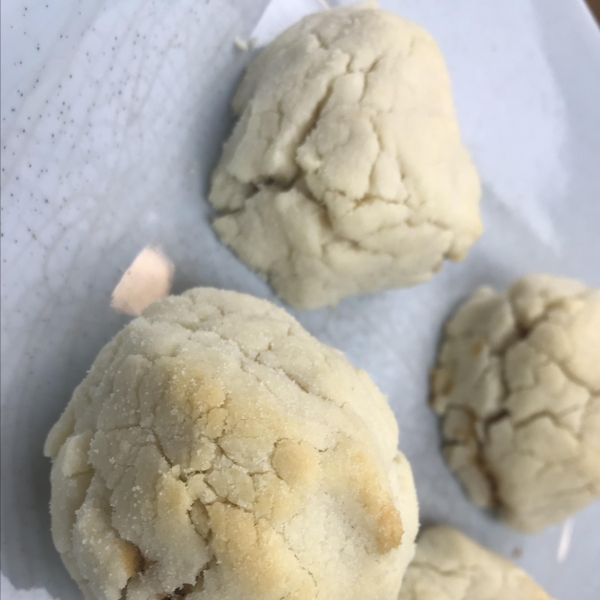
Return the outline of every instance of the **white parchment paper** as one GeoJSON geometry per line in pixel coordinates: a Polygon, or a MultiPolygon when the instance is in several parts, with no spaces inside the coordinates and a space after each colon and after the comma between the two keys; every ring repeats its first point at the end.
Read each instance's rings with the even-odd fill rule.
{"type": "MultiPolygon", "coordinates": [[[[244,291],[276,300],[268,288],[215,240],[209,224],[211,212],[206,201],[209,174],[232,123],[227,104],[244,66],[254,52],[237,52],[232,40],[256,37],[261,45],[306,13],[322,9],[318,0],[228,0],[218,1],[65,0],[57,5],[16,0],[2,3],[2,594],[8,600],[80,597],[53,548],[49,532],[49,463],[42,455],[43,439],[99,350],[128,320],[109,309],[110,294],[126,268],[144,245],[159,246],[176,265],[175,292],[200,284],[244,291]]],[[[423,25],[436,37],[447,59],[464,139],[480,170],[484,188],[482,204],[485,233],[461,265],[448,264],[431,282],[414,288],[347,300],[335,309],[293,313],[318,338],[342,349],[354,363],[366,368],[388,397],[401,426],[400,446],[412,462],[419,495],[422,523],[444,522],[459,526],[480,542],[517,561],[559,600],[598,600],[600,593],[600,503],[593,504],[575,517],[567,551],[559,524],[536,536],[521,536],[472,506],[442,461],[436,419],[426,405],[428,371],[434,360],[441,324],[461,299],[482,283],[503,287],[518,275],[538,270],[576,277],[600,287],[600,33],[581,0],[460,0],[387,0],[380,3],[423,25]]]]}

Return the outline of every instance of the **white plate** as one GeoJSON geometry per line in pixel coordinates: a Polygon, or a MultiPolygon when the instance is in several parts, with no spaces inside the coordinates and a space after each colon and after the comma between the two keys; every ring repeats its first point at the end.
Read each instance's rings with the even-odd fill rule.
{"type": "MultiPolygon", "coordinates": [[[[273,298],[269,290],[215,240],[208,223],[210,212],[205,200],[209,174],[231,122],[226,105],[248,56],[234,49],[233,37],[250,38],[254,29],[263,42],[306,10],[319,10],[318,0],[274,0],[259,24],[266,1],[130,0],[64,0],[60,3],[2,1],[2,592],[4,598],[79,598],[54,549],[48,532],[49,464],[42,456],[43,439],[102,345],[127,321],[109,309],[109,297],[123,270],[146,243],[160,245],[176,265],[175,292],[194,285],[215,285],[273,298]]],[[[516,534],[469,503],[441,459],[436,419],[426,406],[426,382],[442,322],[459,300],[483,282],[503,286],[522,272],[545,271],[578,277],[600,287],[600,33],[581,0],[461,0],[389,0],[382,4],[420,23],[434,34],[447,57],[464,137],[480,169],[485,191],[482,204],[486,231],[462,265],[447,265],[431,282],[415,288],[344,301],[337,309],[294,314],[319,338],[344,350],[352,361],[368,370],[390,399],[401,426],[401,446],[413,463],[424,523],[439,521],[456,525],[505,556],[521,550],[519,562],[559,600],[597,600],[600,596],[600,503],[593,504],[574,518],[572,541],[564,562],[557,562],[561,525],[534,537],[516,534]]]]}

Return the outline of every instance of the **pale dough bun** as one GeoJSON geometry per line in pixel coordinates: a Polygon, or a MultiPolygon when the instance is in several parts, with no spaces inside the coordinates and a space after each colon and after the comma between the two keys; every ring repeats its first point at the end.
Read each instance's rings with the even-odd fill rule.
{"type": "Polygon", "coordinates": [[[444,454],[476,505],[498,508],[508,524],[519,530],[534,532],[566,518],[600,496],[600,292],[576,281],[547,275],[531,275],[516,281],[504,295],[487,288],[480,289],[457,312],[447,325],[442,349],[432,377],[432,400],[434,409],[443,417],[444,454]]]}
{"type": "Polygon", "coordinates": [[[239,293],[200,288],[155,303],[114,338],[101,352],[47,439],[46,453],[53,458],[51,511],[53,539],[68,569],[89,600],[150,600],[185,596],[190,600],[229,600],[396,599],[406,565],[412,557],[418,525],[416,494],[409,464],[397,449],[398,427],[386,400],[365,372],[354,367],[339,352],[315,340],[290,315],[270,303],[239,293]]]}
{"type": "Polygon", "coordinates": [[[427,529],[420,534],[414,559],[406,572],[398,600],[552,600],[550,596],[531,579],[528,574],[508,560],[488,550],[457,530],[446,526],[435,526],[427,529]]]}
{"type": "Polygon", "coordinates": [[[426,31],[392,13],[372,7],[359,6],[325,11],[306,17],[279,36],[250,65],[232,102],[239,120],[214,172],[210,200],[220,214],[213,224],[221,239],[246,263],[265,277],[284,300],[300,309],[334,305],[346,296],[411,285],[428,280],[441,266],[444,259],[461,260],[482,231],[479,210],[480,187],[478,175],[462,143],[455,114],[448,73],[440,49],[426,31]]]}

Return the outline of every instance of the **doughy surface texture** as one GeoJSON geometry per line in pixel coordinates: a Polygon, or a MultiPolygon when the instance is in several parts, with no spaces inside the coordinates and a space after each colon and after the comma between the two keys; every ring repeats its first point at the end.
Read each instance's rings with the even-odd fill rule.
{"type": "Polygon", "coordinates": [[[250,296],[211,289],[196,289],[155,303],[131,323],[102,350],[48,438],[45,452],[53,458],[51,511],[53,538],[65,564],[89,600],[142,600],[186,597],[190,600],[253,600],[364,599],[391,600],[397,596],[405,566],[412,558],[418,522],[416,495],[409,464],[397,450],[397,424],[386,400],[365,372],[353,367],[341,353],[318,342],[283,310],[250,296]]]}
{"type": "Polygon", "coordinates": [[[533,275],[517,280],[504,295],[487,288],[480,289],[457,312],[446,326],[444,342],[432,378],[432,405],[443,418],[444,455],[476,505],[498,508],[508,524],[519,530],[533,532],[564,519],[600,496],[600,292],[576,281],[545,275],[533,275]]]}
{"type": "Polygon", "coordinates": [[[420,534],[414,559],[407,570],[398,600],[551,600],[550,596],[541,588],[522,570],[506,559],[486,549],[459,531],[447,526],[435,526],[427,529],[420,534]]]}
{"type": "Polygon", "coordinates": [[[275,40],[250,65],[232,102],[239,120],[214,172],[210,200],[220,214],[213,224],[220,237],[246,263],[263,275],[286,302],[303,309],[335,304],[346,296],[419,283],[431,277],[441,266],[444,257],[459,261],[482,232],[478,209],[480,187],[477,173],[460,139],[446,66],[437,45],[423,29],[393,14],[375,8],[355,7],[325,11],[306,17],[275,40]]]}

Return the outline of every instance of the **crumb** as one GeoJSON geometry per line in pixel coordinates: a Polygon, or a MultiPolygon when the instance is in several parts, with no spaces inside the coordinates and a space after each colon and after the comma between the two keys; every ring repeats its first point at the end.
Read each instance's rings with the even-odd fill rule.
{"type": "Polygon", "coordinates": [[[154,248],[146,247],[138,255],[124,274],[112,293],[110,306],[115,310],[137,316],[148,306],[155,301],[168,295],[170,291],[174,269],[172,262],[161,252],[154,248]]]}
{"type": "Polygon", "coordinates": [[[556,559],[559,564],[564,562],[566,560],[570,547],[572,537],[573,529],[573,519],[569,518],[564,522],[559,543],[557,550],[557,554],[556,559]]]}
{"type": "Polygon", "coordinates": [[[248,42],[247,42],[238,36],[236,36],[233,41],[236,48],[242,52],[246,52],[249,48],[248,42]]]}

